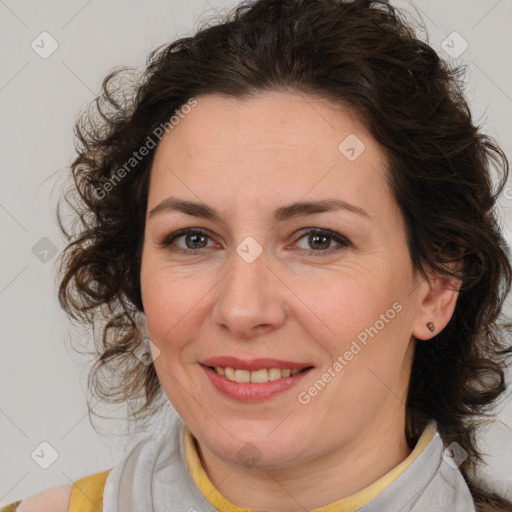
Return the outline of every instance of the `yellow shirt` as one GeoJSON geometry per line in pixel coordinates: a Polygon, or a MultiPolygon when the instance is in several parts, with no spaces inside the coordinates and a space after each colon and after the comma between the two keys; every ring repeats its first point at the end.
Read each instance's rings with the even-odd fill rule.
{"type": "MultiPolygon", "coordinates": [[[[407,458],[385,475],[369,486],[353,495],[323,507],[310,512],[353,512],[369,502],[379,494],[402,474],[422,452],[431,440],[435,432],[435,425],[429,424],[419,439],[414,449],[407,458]]],[[[228,501],[215,487],[209,479],[201,464],[194,437],[186,425],[183,430],[186,462],[191,476],[205,498],[220,512],[257,512],[254,510],[241,508],[228,501]]]]}

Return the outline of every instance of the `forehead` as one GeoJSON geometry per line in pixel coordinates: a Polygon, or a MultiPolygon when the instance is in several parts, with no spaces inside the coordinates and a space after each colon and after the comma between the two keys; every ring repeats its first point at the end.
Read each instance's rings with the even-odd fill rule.
{"type": "Polygon", "coordinates": [[[219,208],[233,204],[259,207],[263,204],[319,199],[336,196],[345,200],[359,201],[361,207],[377,210],[384,208],[392,200],[386,184],[387,159],[382,149],[371,136],[355,112],[348,108],[325,99],[297,93],[269,92],[242,99],[220,95],[208,94],[196,98],[197,103],[162,139],[157,148],[153,162],[148,208],[170,195],[211,203],[213,200],[219,208]]]}

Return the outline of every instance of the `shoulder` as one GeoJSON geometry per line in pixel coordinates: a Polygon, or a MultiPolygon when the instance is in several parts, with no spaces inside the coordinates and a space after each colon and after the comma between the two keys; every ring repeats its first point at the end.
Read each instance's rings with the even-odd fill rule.
{"type": "Polygon", "coordinates": [[[52,488],[41,492],[21,501],[21,502],[15,510],[18,512],[68,512],[70,499],[71,498],[72,484],[52,488]]]}
{"type": "Polygon", "coordinates": [[[82,478],[71,484],[55,487],[36,494],[26,499],[12,503],[6,507],[0,508],[0,512],[67,512],[71,511],[78,512],[97,512],[102,510],[102,501],[104,488],[110,469],[102,472],[96,473],[82,478]]]}

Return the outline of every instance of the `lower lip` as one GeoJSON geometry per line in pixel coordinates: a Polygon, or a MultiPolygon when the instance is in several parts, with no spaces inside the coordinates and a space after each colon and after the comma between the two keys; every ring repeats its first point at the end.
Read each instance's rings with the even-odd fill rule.
{"type": "Polygon", "coordinates": [[[309,373],[312,368],[307,369],[289,377],[283,377],[279,379],[262,383],[240,383],[230,380],[225,377],[220,375],[207,366],[200,365],[214,387],[219,391],[225,395],[236,400],[249,402],[265,400],[277,394],[290,389],[297,384],[309,373]]]}

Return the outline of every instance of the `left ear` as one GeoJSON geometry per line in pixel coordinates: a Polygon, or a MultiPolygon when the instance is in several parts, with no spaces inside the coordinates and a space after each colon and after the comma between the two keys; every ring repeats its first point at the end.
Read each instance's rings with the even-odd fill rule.
{"type": "Polygon", "coordinates": [[[420,288],[420,302],[416,317],[413,323],[412,335],[419,340],[428,340],[432,338],[444,329],[450,320],[454,312],[461,284],[460,280],[437,274],[435,275],[429,274],[428,278],[422,277],[422,281],[419,286],[420,288]]]}

